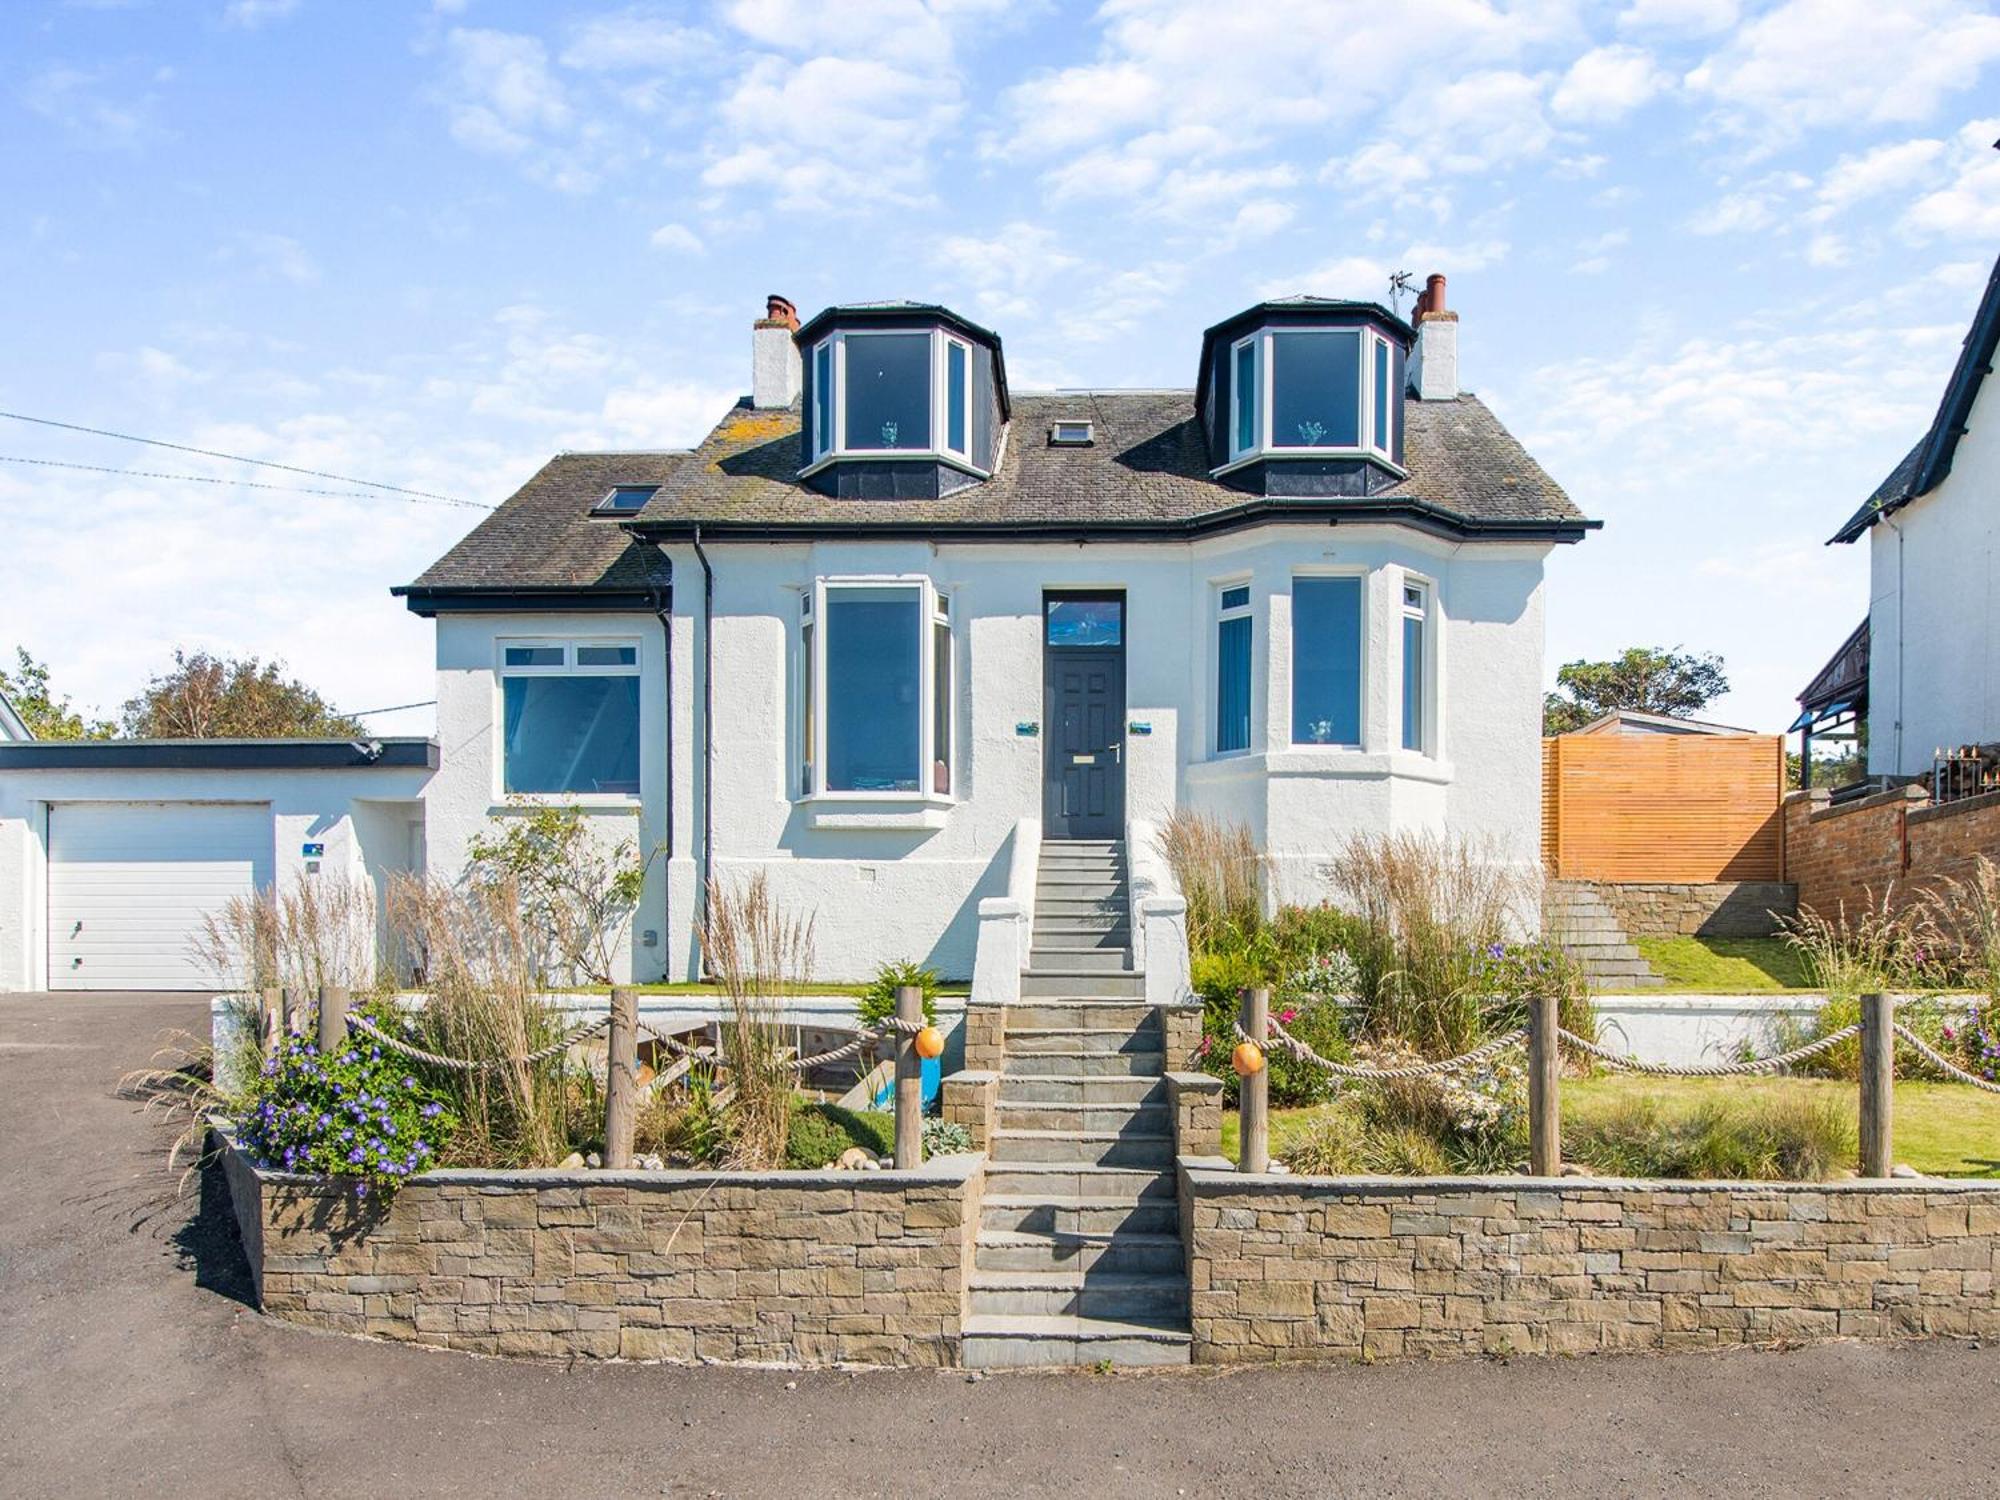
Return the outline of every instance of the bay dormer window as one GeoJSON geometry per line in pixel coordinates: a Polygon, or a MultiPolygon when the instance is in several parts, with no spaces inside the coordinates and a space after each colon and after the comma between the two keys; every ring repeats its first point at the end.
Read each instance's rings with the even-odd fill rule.
{"type": "Polygon", "coordinates": [[[1230,352],[1229,454],[1232,464],[1262,458],[1369,457],[1393,463],[1397,421],[1393,349],[1386,336],[1370,326],[1279,326],[1259,328],[1233,343],[1230,352]]]}
{"type": "Polygon", "coordinates": [[[808,429],[812,436],[810,469],[843,458],[908,458],[941,461],[985,476],[975,458],[973,352],[971,343],[945,328],[857,328],[832,331],[811,348],[812,390],[808,429]]]}

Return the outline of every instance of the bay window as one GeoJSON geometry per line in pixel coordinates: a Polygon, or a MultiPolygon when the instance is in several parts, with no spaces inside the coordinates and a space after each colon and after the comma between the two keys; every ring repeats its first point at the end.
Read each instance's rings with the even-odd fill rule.
{"type": "Polygon", "coordinates": [[[972,344],[942,329],[844,329],[830,334],[811,349],[812,389],[807,420],[813,463],[840,456],[937,457],[972,466],[973,386],[972,344]]]}
{"type": "Polygon", "coordinates": [[[502,700],[501,786],[506,794],[638,796],[640,788],[640,677],[636,642],[588,641],[502,642],[499,672],[502,700]]]}
{"type": "Polygon", "coordinates": [[[1292,740],[1294,744],[1358,747],[1361,742],[1363,580],[1354,576],[1296,576],[1292,583],[1292,740]]]}
{"type": "Polygon", "coordinates": [[[849,796],[950,796],[952,783],[953,658],[949,600],[924,579],[826,579],[802,601],[801,696],[804,737],[802,792],[849,796]]]}
{"type": "Polygon", "coordinates": [[[1230,753],[1249,749],[1251,738],[1252,625],[1249,584],[1224,585],[1217,593],[1216,656],[1216,753],[1230,753]]]}
{"type": "Polygon", "coordinates": [[[1388,339],[1370,327],[1280,327],[1262,329],[1231,346],[1230,455],[1233,462],[1260,456],[1293,457],[1323,455],[1392,457],[1396,415],[1393,351],[1388,339]]]}

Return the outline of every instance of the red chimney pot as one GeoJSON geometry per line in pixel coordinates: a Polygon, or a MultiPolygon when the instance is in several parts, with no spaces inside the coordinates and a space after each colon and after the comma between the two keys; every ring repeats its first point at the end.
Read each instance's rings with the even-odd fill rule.
{"type": "Polygon", "coordinates": [[[767,298],[767,310],[764,322],[780,324],[794,330],[798,329],[799,323],[796,307],[789,299],[777,294],[770,294],[767,298]]]}

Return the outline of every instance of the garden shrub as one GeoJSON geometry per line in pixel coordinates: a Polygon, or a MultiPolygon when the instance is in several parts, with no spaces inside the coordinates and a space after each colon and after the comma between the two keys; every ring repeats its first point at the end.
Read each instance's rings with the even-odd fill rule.
{"type": "Polygon", "coordinates": [[[1990,1082],[2000,1081],[2000,1002],[1989,1000],[1969,1006],[1961,1018],[1946,1021],[1941,1028],[1942,1049],[1954,1057],[1961,1067],[1990,1082]]]}
{"type": "Polygon", "coordinates": [[[650,862],[630,839],[608,844],[596,836],[577,807],[545,806],[493,820],[497,832],[476,835],[469,846],[468,882],[519,904],[536,939],[534,949],[538,980],[609,984],[618,942],[636,910],[650,862]]]}
{"type": "MultiPolygon", "coordinates": [[[[269,1168],[358,1179],[364,1191],[371,1185],[388,1191],[405,1178],[437,1164],[458,1123],[443,1096],[424,1081],[408,1061],[361,1037],[352,1038],[336,1053],[324,1056],[312,1040],[285,1036],[261,1070],[244,1103],[238,1138],[253,1158],[269,1168]]],[[[380,1026],[386,1016],[369,1016],[380,1026]]]]}
{"type": "Polygon", "coordinates": [[[797,1102],[791,1116],[783,1164],[792,1169],[820,1169],[837,1160],[844,1151],[857,1146],[876,1158],[893,1152],[894,1117],[885,1112],[848,1110],[832,1104],[797,1102]]]}
{"type": "MultiPolygon", "coordinates": [[[[1194,987],[1203,1004],[1203,1036],[1195,1057],[1198,1067],[1225,1082],[1225,1099],[1234,1101],[1240,1084],[1231,1062],[1244,990],[1264,982],[1260,971],[1242,955],[1205,955],[1194,962],[1194,987]]],[[[1325,1000],[1273,1001],[1270,1014],[1287,1032],[1332,1061],[1346,1061],[1349,1053],[1345,1014],[1338,1003],[1325,1000]]],[[[1331,1097],[1335,1081],[1319,1067],[1296,1059],[1275,1044],[1264,1047],[1271,1104],[1286,1107],[1315,1103],[1331,1097]]]]}
{"type": "Polygon", "coordinates": [[[922,1133],[923,1150],[926,1157],[970,1153],[975,1147],[970,1129],[961,1123],[932,1119],[924,1122],[922,1133]]]}
{"type": "Polygon", "coordinates": [[[1315,1113],[1307,1125],[1285,1147],[1280,1158],[1294,1173],[1329,1177],[1367,1172],[1366,1125],[1354,1109],[1336,1105],[1315,1113]]]}
{"type": "Polygon", "coordinates": [[[896,992],[900,987],[915,986],[921,989],[923,1014],[926,1024],[934,1025],[936,1021],[935,1003],[939,980],[934,970],[907,959],[882,963],[859,1001],[857,1011],[860,1027],[870,1029],[892,1020],[896,1013],[896,992]]]}
{"type": "Polygon", "coordinates": [[[1616,1176],[1675,1179],[1824,1180],[1855,1158],[1856,1128],[1849,1105],[1835,1096],[1796,1094],[1668,1101],[1656,1095],[1626,1096],[1565,1122],[1565,1151],[1572,1159],[1616,1176]]]}

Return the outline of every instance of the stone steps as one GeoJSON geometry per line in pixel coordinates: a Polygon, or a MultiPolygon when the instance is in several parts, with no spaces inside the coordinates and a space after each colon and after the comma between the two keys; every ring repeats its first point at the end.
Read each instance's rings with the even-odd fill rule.
{"type": "Polygon", "coordinates": [[[1113,1231],[1107,1232],[1057,1230],[1050,1232],[1018,1232],[982,1230],[975,1245],[974,1271],[1049,1271],[1062,1269],[1095,1270],[1103,1274],[1184,1274],[1183,1248],[1178,1233],[1113,1231]]]}
{"type": "Polygon", "coordinates": [[[1658,987],[1664,983],[1629,940],[1613,908],[1588,886],[1559,883],[1550,886],[1543,903],[1544,932],[1577,961],[1590,981],[1597,988],[1634,989],[1658,987]]]}
{"type": "Polygon", "coordinates": [[[1089,1197],[1078,1195],[1044,1197],[991,1194],[981,1204],[981,1229],[1011,1234],[1049,1236],[1060,1233],[1104,1235],[1129,1234],[1172,1236],[1178,1232],[1178,1203],[1169,1197],[1133,1200],[1117,1196],[1089,1197]]]}
{"type": "Polygon", "coordinates": [[[1136,999],[1144,996],[1144,976],[1126,970],[1104,971],[1063,967],[1032,965],[1022,971],[1020,992],[1024,998],[1087,999],[1136,999]]]}
{"type": "Polygon", "coordinates": [[[1000,1127],[1031,1130],[1046,1129],[1081,1129],[1087,1131],[1136,1131],[1143,1134],[1170,1134],[1171,1123],[1164,1100],[1111,1101],[1101,1102],[1018,1101],[1002,1098],[997,1105],[997,1121],[1000,1127]]]}
{"type": "Polygon", "coordinates": [[[1005,1165],[1021,1163],[1078,1163],[1088,1165],[1146,1168],[1162,1171],[1172,1168],[1172,1135],[1165,1133],[1144,1133],[1133,1130],[1024,1129],[996,1126],[989,1147],[989,1162],[1005,1165]]]}
{"type": "Polygon", "coordinates": [[[962,1325],[962,1357],[969,1368],[1084,1366],[1105,1363],[1120,1366],[1182,1365],[1190,1362],[1191,1338],[1183,1318],[1163,1318],[1156,1321],[1112,1320],[1072,1315],[1050,1316],[979,1314],[968,1317],[962,1325]]]}
{"type": "Polygon", "coordinates": [[[1157,1076],[1056,1074],[1029,1071],[1003,1074],[999,1086],[999,1102],[1002,1109],[1010,1105],[1062,1105],[1083,1109],[1123,1103],[1165,1103],[1166,1087],[1163,1079],[1157,1076]]]}
{"type": "Polygon", "coordinates": [[[1186,1288],[1176,1277],[1154,1274],[1104,1273],[1078,1271],[974,1271],[970,1283],[972,1316],[1022,1316],[1045,1317],[1077,1315],[1095,1320],[1164,1320],[1186,1316],[1188,1297],[1186,1288]]]}

